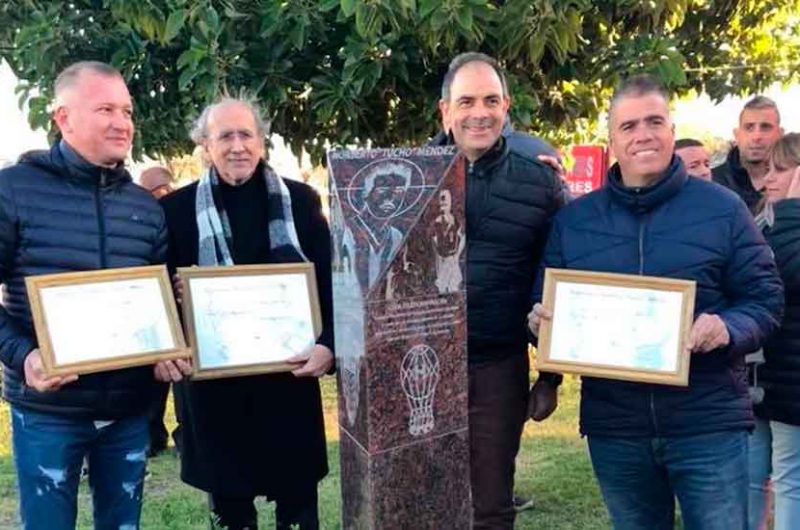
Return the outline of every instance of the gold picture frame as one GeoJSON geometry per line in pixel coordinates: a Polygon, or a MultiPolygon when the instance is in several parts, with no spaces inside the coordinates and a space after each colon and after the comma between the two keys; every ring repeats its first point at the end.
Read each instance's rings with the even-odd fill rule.
{"type": "Polygon", "coordinates": [[[187,336],[192,347],[194,379],[207,379],[289,371],[298,368],[298,364],[285,361],[292,356],[300,353],[315,343],[321,332],[322,324],[314,263],[298,263],[178,268],[177,272],[183,282],[182,307],[187,336]]]}
{"type": "Polygon", "coordinates": [[[544,319],[540,325],[536,367],[540,371],[577,374],[595,377],[680,386],[688,386],[690,353],[686,347],[693,319],[696,286],[694,281],[667,278],[548,268],[545,273],[542,305],[553,313],[552,319],[544,319]]]}
{"type": "Polygon", "coordinates": [[[190,356],[183,334],[166,267],[162,265],[146,266],[29,276],[25,278],[33,321],[45,372],[50,375],[84,374],[146,365],[190,356]]]}

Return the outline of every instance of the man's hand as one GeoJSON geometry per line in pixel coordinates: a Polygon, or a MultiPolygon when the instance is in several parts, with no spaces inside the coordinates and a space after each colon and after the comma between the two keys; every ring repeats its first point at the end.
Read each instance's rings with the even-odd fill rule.
{"type": "Polygon", "coordinates": [[[172,277],[173,290],[177,304],[182,306],[182,302],[184,293],[184,283],[178,273],[174,273],[172,277]]]}
{"type": "Polygon", "coordinates": [[[706,353],[729,344],[730,340],[730,336],[727,327],[722,319],[717,314],[709,314],[703,313],[696,318],[691,330],[689,340],[687,346],[691,352],[700,353],[706,353]]]}
{"type": "Polygon", "coordinates": [[[303,353],[289,359],[288,362],[293,363],[301,363],[303,365],[291,372],[297,377],[320,377],[324,375],[329,371],[333,364],[334,358],[333,353],[327,346],[316,344],[303,353]]]}
{"type": "Polygon", "coordinates": [[[171,382],[175,383],[180,382],[183,378],[191,375],[193,371],[191,362],[187,359],[178,359],[174,360],[162,361],[154,365],[154,376],[159,381],[167,383],[171,382]]]}
{"type": "Polygon", "coordinates": [[[539,329],[543,320],[548,320],[552,319],[552,312],[539,303],[538,303],[533,306],[532,310],[528,315],[528,326],[532,334],[537,337],[539,336],[539,329]]]}
{"type": "Polygon", "coordinates": [[[540,422],[547,418],[556,410],[558,402],[557,393],[557,387],[545,380],[539,378],[536,382],[530,392],[528,403],[528,416],[535,421],[540,422]]]}
{"type": "Polygon", "coordinates": [[[789,199],[793,199],[800,198],[800,167],[796,168],[791,181],[785,198],[789,199]]]}
{"type": "Polygon", "coordinates": [[[539,161],[551,167],[563,181],[566,177],[566,170],[557,157],[548,155],[538,155],[537,158],[539,161]]]}
{"type": "Polygon", "coordinates": [[[72,375],[47,377],[45,373],[41,355],[39,349],[35,347],[26,357],[24,363],[25,384],[40,392],[46,392],[55,391],[61,388],[62,386],[75,381],[79,378],[77,374],[72,375]]]}

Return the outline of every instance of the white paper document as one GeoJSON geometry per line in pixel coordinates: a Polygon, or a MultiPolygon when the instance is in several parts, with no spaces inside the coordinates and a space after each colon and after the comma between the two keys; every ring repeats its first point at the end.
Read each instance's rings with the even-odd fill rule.
{"type": "Polygon", "coordinates": [[[614,367],[669,372],[677,372],[678,352],[680,341],[682,292],[567,282],[559,282],[556,287],[550,351],[550,359],[555,361],[592,363],[614,367]]]}
{"type": "Polygon", "coordinates": [[[41,290],[43,312],[47,323],[55,361],[57,365],[100,360],[175,348],[176,344],[172,335],[159,281],[155,278],[136,279],[47,287],[41,290]]]}
{"type": "Polygon", "coordinates": [[[306,277],[303,273],[206,277],[191,278],[190,283],[194,326],[201,369],[222,368],[283,361],[306,350],[315,343],[313,316],[306,277]]]}

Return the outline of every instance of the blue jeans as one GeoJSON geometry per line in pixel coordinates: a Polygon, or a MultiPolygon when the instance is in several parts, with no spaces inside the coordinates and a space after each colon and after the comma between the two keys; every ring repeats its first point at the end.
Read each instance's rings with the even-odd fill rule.
{"type": "Polygon", "coordinates": [[[685,530],[746,530],[748,478],[747,465],[747,434],[744,430],[683,437],[663,438],[618,438],[590,436],[588,441],[593,467],[615,530],[672,530],[674,526],[676,496],[680,505],[685,530]]]}
{"type": "Polygon", "coordinates": [[[751,437],[749,456],[750,486],[749,505],[749,530],[759,530],[766,529],[767,514],[767,501],[771,483],[774,490],[775,507],[774,530],[797,530],[800,526],[800,427],[778,422],[757,419],[756,428],[751,437]]]}
{"type": "Polygon", "coordinates": [[[137,530],[139,524],[148,439],[148,420],[145,414],[111,422],[99,422],[31,411],[12,406],[12,420],[14,459],[18,478],[21,522],[23,530],[73,530],[76,525],[78,488],[83,460],[88,456],[89,482],[93,499],[94,528],[98,530],[137,530]]]}

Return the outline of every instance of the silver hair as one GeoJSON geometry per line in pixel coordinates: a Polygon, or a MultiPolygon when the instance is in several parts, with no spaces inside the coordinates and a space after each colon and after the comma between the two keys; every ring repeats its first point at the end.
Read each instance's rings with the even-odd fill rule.
{"type": "Polygon", "coordinates": [[[57,100],[64,90],[74,87],[81,74],[86,71],[109,77],[115,77],[123,80],[122,74],[118,70],[106,63],[95,61],[80,61],[70,65],[60,72],[57,77],[54,84],[54,93],[57,100]]]}
{"type": "Polygon", "coordinates": [[[649,74],[637,74],[623,80],[615,89],[611,98],[607,118],[607,122],[609,126],[609,132],[613,112],[619,101],[625,98],[636,98],[654,94],[660,96],[668,106],[670,99],[670,94],[664,84],[654,76],[649,74]]]}
{"type": "Polygon", "coordinates": [[[208,123],[211,113],[217,108],[232,104],[239,104],[245,106],[251,113],[254,119],[259,136],[264,140],[269,133],[269,123],[262,116],[261,110],[255,100],[249,97],[243,96],[239,97],[223,96],[213,103],[205,107],[198,117],[193,123],[190,133],[190,137],[196,145],[202,145],[208,137],[208,123]]]}

